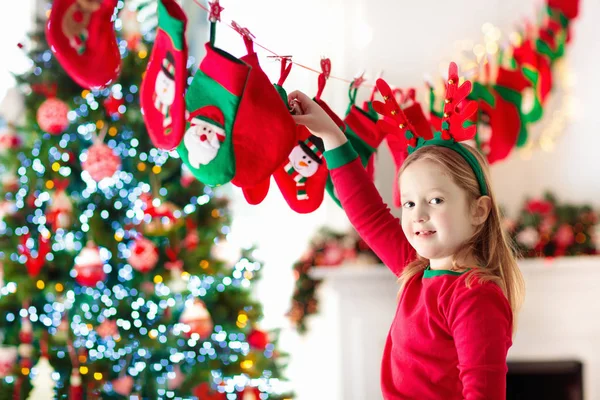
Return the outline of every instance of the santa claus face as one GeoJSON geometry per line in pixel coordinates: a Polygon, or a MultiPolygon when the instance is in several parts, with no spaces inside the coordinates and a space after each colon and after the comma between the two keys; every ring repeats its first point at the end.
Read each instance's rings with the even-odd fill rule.
{"type": "Polygon", "coordinates": [[[289,156],[289,160],[295,170],[302,176],[307,178],[310,177],[316,173],[319,167],[319,163],[314,160],[303,150],[301,146],[297,145],[292,151],[289,156]]]}
{"type": "Polygon", "coordinates": [[[203,120],[194,118],[191,122],[192,124],[185,134],[184,139],[184,143],[188,153],[188,159],[191,166],[198,169],[200,165],[206,165],[213,160],[216,156],[220,147],[221,142],[225,139],[225,131],[221,128],[215,125],[209,123],[203,120]]]}
{"type": "Polygon", "coordinates": [[[161,70],[158,74],[155,84],[155,92],[158,99],[162,104],[171,105],[173,104],[175,97],[175,81],[169,77],[161,70]]]}

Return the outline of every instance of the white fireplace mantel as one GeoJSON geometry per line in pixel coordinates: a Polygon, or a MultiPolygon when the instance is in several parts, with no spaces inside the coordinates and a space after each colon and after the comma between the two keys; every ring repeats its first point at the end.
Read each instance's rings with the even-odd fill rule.
{"type": "MultiPolygon", "coordinates": [[[[600,400],[600,308],[600,257],[566,257],[549,260],[545,259],[531,259],[519,261],[526,283],[526,300],[517,321],[517,329],[513,345],[509,353],[509,361],[529,361],[576,359],[584,363],[584,391],[586,400],[600,400]]],[[[320,357],[328,362],[328,372],[335,387],[328,390],[328,399],[348,400],[381,399],[379,382],[381,357],[387,333],[395,311],[399,285],[394,275],[383,265],[375,266],[352,266],[315,268],[311,273],[312,277],[324,280],[319,292],[321,315],[310,327],[317,330],[322,339],[330,344],[320,357]],[[318,324],[326,325],[328,329],[319,329],[318,324]],[[323,339],[322,334],[331,336],[323,339]]]]}

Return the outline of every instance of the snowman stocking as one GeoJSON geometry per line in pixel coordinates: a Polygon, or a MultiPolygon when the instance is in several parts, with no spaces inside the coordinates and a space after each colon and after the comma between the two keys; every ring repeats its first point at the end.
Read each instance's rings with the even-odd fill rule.
{"type": "Polygon", "coordinates": [[[180,144],[185,130],[185,103],[184,94],[187,77],[187,45],[185,39],[185,31],[187,19],[183,11],[175,0],[160,0],[158,4],[158,21],[159,27],[152,52],[140,90],[140,98],[144,119],[150,138],[156,147],[166,150],[172,150],[180,144]]]}
{"type": "MultiPolygon", "coordinates": [[[[367,112],[354,105],[354,101],[357,89],[351,86],[349,94],[350,100],[349,110],[344,120],[345,126],[345,134],[349,141],[360,157],[362,164],[367,170],[370,164],[373,171],[372,163],[377,149],[385,136],[384,132],[376,127],[376,123],[378,118],[376,112],[375,114],[367,112]]],[[[328,177],[326,188],[328,193],[337,204],[341,206],[336,194],[331,177],[328,177]]]]}
{"type": "Polygon", "coordinates": [[[229,54],[207,43],[206,48],[206,55],[194,77],[186,96],[186,107],[189,113],[187,119],[189,124],[182,141],[177,148],[179,155],[195,177],[206,185],[215,186],[227,183],[234,177],[236,168],[233,150],[232,132],[239,105],[244,92],[250,71],[250,66],[229,54]]]}
{"type": "Polygon", "coordinates": [[[50,47],[55,54],[57,59],[68,74],[79,85],[87,89],[104,87],[116,79],[119,73],[121,58],[113,26],[112,17],[118,0],[55,0],[46,27],[46,38],[50,47]]]}
{"type": "Polygon", "coordinates": [[[274,178],[286,201],[292,210],[302,214],[310,213],[316,210],[321,204],[323,200],[328,171],[323,155],[324,147],[321,139],[311,134],[305,126],[297,125],[298,139],[297,145],[292,150],[286,162],[274,172],[274,178]]]}
{"type": "Polygon", "coordinates": [[[241,100],[233,128],[233,149],[235,156],[236,172],[232,182],[236,186],[244,188],[260,185],[264,188],[264,183],[286,159],[295,145],[296,139],[296,127],[287,105],[287,99],[283,100],[279,93],[262,70],[259,63],[257,55],[253,49],[253,42],[248,31],[238,28],[243,37],[248,54],[240,59],[251,67],[244,95],[241,100]]]}

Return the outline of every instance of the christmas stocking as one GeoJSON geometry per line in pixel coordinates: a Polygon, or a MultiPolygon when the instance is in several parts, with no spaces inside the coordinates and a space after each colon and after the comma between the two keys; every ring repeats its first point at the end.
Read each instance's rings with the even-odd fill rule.
{"type": "Polygon", "coordinates": [[[521,110],[524,114],[524,119],[528,122],[535,122],[541,119],[543,115],[543,105],[552,87],[552,74],[550,64],[548,58],[538,53],[533,47],[531,40],[527,39],[518,47],[514,49],[514,57],[517,64],[521,69],[525,78],[530,82],[530,89],[525,89],[523,93],[523,102],[521,110]]]}
{"type": "Polygon", "coordinates": [[[46,37],[50,47],[65,70],[75,82],[87,89],[105,87],[116,79],[119,73],[121,58],[113,26],[112,17],[118,0],[55,0],[52,5],[51,13],[46,26],[46,37]]]}
{"type": "Polygon", "coordinates": [[[185,34],[187,19],[183,11],[175,0],[160,0],[158,4],[158,29],[152,52],[140,90],[140,100],[145,123],[151,140],[156,147],[166,150],[171,150],[177,147],[180,143],[185,130],[185,100],[184,95],[187,78],[187,71],[186,67],[188,52],[185,34]]]}
{"type": "Polygon", "coordinates": [[[521,128],[520,111],[514,104],[503,99],[493,87],[487,87],[474,81],[472,91],[468,98],[477,101],[478,105],[478,112],[474,121],[477,125],[477,131],[476,142],[491,164],[507,157],[517,142],[521,128]]]}
{"type": "Polygon", "coordinates": [[[296,126],[287,106],[287,98],[283,102],[280,95],[261,68],[256,54],[253,49],[253,42],[248,31],[238,28],[242,34],[248,54],[240,59],[251,67],[245,91],[241,100],[233,128],[233,149],[235,157],[236,172],[232,181],[234,185],[244,188],[264,184],[281,164],[285,162],[296,143],[296,126]]]}
{"type": "Polygon", "coordinates": [[[567,37],[566,29],[557,21],[549,17],[548,17],[542,27],[540,27],[536,44],[538,52],[548,57],[553,62],[564,55],[565,48],[567,37]]]}
{"type": "MultiPolygon", "coordinates": [[[[352,145],[359,155],[362,164],[366,169],[370,166],[371,172],[373,172],[374,155],[386,133],[375,126],[378,118],[376,112],[375,114],[367,112],[354,105],[357,90],[352,84],[349,91],[350,105],[344,121],[345,125],[345,134],[352,145]]],[[[328,177],[326,187],[327,191],[333,200],[339,205],[341,205],[337,197],[331,177],[328,177]]]]}
{"type": "Polygon", "coordinates": [[[530,82],[524,77],[522,72],[520,69],[514,70],[510,70],[503,67],[499,67],[495,88],[496,92],[506,101],[513,104],[519,112],[520,128],[516,144],[519,148],[526,143],[528,135],[526,121],[522,112],[522,106],[523,98],[522,94],[525,89],[530,86],[530,82]]]}
{"type": "MultiPolygon", "coordinates": [[[[242,187],[242,191],[247,202],[252,205],[256,205],[261,203],[267,195],[270,187],[270,177],[260,183],[250,187],[242,187]]],[[[281,71],[279,81],[274,86],[285,105],[288,101],[287,93],[283,87],[283,85],[291,70],[292,64],[290,58],[283,57],[281,60],[281,71]]],[[[297,130],[295,126],[293,130],[297,130]]]]}
{"type": "Polygon", "coordinates": [[[290,208],[299,213],[304,214],[313,212],[320,206],[323,200],[325,185],[328,175],[327,167],[323,155],[324,147],[321,139],[311,134],[305,126],[297,125],[298,139],[297,145],[292,150],[286,162],[274,172],[274,177],[276,182],[290,208]]]}
{"type": "Polygon", "coordinates": [[[187,118],[189,124],[182,140],[177,149],[180,156],[193,175],[204,184],[212,186],[222,185],[228,182],[234,177],[236,169],[233,147],[232,132],[239,105],[244,92],[250,71],[250,66],[229,54],[207,43],[206,48],[206,55],[200,65],[186,94],[186,107],[189,114],[187,118]]]}

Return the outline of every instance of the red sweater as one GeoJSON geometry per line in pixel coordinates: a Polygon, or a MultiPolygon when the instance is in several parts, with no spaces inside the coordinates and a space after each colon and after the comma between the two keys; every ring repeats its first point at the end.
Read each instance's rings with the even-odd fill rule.
{"type": "MultiPolygon", "coordinates": [[[[506,394],[507,352],[512,343],[512,313],[508,301],[497,284],[474,281],[469,289],[464,280],[469,273],[427,269],[410,279],[402,294],[387,338],[382,361],[381,388],[385,399],[438,399],[443,400],[466,399],[505,400],[506,394]]],[[[393,217],[360,163],[352,146],[349,143],[325,153],[331,176],[340,200],[351,222],[361,236],[395,275],[399,275],[404,267],[415,257],[414,251],[406,239],[398,219],[393,217]]]]}

